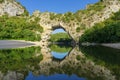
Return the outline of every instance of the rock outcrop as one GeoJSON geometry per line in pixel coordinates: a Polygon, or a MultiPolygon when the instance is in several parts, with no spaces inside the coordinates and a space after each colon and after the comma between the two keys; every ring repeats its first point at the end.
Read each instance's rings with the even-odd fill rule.
{"type": "Polygon", "coordinates": [[[104,0],[102,1],[92,5],[87,6],[86,10],[82,10],[78,12],[77,16],[80,17],[80,21],[77,19],[76,18],[78,17],[73,16],[77,14],[75,13],[67,14],[67,13],[59,15],[61,14],[59,14],[47,12],[41,13],[38,11],[34,12],[32,17],[31,20],[35,20],[36,17],[41,19],[37,22],[42,26],[43,26],[45,32],[46,31],[51,30],[51,32],[56,28],[60,28],[60,27],[64,29],[67,33],[71,35],[71,36],[74,40],[79,41],[79,37],[83,34],[85,29],[84,30],[80,30],[80,32],[78,32],[75,30],[79,27],[83,27],[83,24],[85,28],[89,28],[93,26],[97,23],[104,21],[109,18],[110,18],[112,14],[119,11],[120,9],[120,1],[118,0],[104,0]],[[98,7],[97,11],[94,10],[94,7],[96,7],[97,5],[97,9],[98,7]],[[94,6],[93,7],[93,8],[90,8],[90,10],[88,9],[90,6],[94,6]],[[66,14],[69,15],[70,15],[70,16],[66,16],[66,14]],[[71,14],[73,18],[74,17],[74,20],[72,17],[71,19],[71,14]],[[87,13],[82,13],[82,12],[86,12],[87,13]],[[99,7],[100,7],[102,8],[99,9],[99,7]],[[96,6],[95,6],[93,5],[96,5],[96,6]]]}
{"type": "Polygon", "coordinates": [[[103,4],[105,5],[105,9],[104,7],[101,11],[99,11],[94,14],[90,16],[85,19],[81,19],[83,20],[81,22],[85,24],[87,28],[89,28],[93,26],[94,26],[94,24],[101,22],[111,17],[112,14],[119,11],[120,9],[120,1],[118,0],[103,0],[103,4]]]}
{"type": "MultiPolygon", "coordinates": [[[[81,30],[79,31],[81,32],[78,32],[76,31],[78,27],[82,27],[84,25],[85,28],[90,28],[96,24],[97,23],[104,21],[109,18],[110,18],[112,14],[120,10],[120,1],[118,0],[104,0],[100,2],[98,2],[98,3],[87,6],[86,10],[82,10],[77,13],[79,14],[75,13],[71,13],[59,14],[47,12],[42,13],[38,11],[35,11],[32,16],[31,15],[30,22],[31,20],[35,21],[33,20],[38,20],[38,23],[42,26],[43,26],[44,31],[41,35],[41,39],[40,43],[41,43],[40,45],[42,49],[41,50],[42,54],[44,55],[48,55],[49,51],[49,47],[48,49],[47,47],[49,43],[48,40],[50,39],[50,35],[54,29],[61,28],[62,28],[77,42],[79,41],[79,37],[84,33],[85,29],[81,30]],[[94,10],[94,7],[97,7],[97,9],[95,8],[97,10],[94,10]],[[79,17],[80,19],[80,21],[76,18],[79,17]],[[93,6],[91,9],[90,6],[93,6]],[[77,17],[74,16],[77,14],[77,17]],[[39,17],[39,21],[38,19],[39,17]],[[99,8],[100,7],[102,8],[99,8]],[[83,13],[84,12],[86,13],[83,13]]],[[[46,59],[48,58],[43,58],[46,59]]],[[[49,57],[51,57],[50,55],[49,57]]]]}
{"type": "Polygon", "coordinates": [[[4,2],[0,3],[0,16],[7,14],[10,16],[18,16],[23,14],[25,9],[19,4],[15,1],[13,0],[4,0],[4,2]]]}
{"type": "Polygon", "coordinates": [[[24,79],[24,75],[21,73],[20,73],[13,71],[9,71],[5,74],[4,75],[1,71],[0,74],[0,80],[23,80],[24,79]]]}

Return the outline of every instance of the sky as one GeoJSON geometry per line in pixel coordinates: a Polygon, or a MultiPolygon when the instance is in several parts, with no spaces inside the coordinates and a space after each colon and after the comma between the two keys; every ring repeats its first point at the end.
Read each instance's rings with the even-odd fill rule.
{"type": "Polygon", "coordinates": [[[57,29],[52,32],[52,34],[55,34],[61,32],[66,32],[64,30],[60,28],[61,29],[57,29]]]}
{"type": "Polygon", "coordinates": [[[85,9],[86,5],[88,4],[92,4],[97,2],[100,0],[16,0],[19,2],[24,6],[26,7],[26,8],[30,13],[31,15],[35,10],[39,10],[41,12],[47,12],[45,11],[59,13],[72,12],[76,12],[76,11],[81,9],[85,9]]]}

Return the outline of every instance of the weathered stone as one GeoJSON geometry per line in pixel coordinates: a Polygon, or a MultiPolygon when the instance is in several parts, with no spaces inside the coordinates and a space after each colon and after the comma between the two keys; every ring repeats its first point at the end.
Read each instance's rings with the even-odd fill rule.
{"type": "Polygon", "coordinates": [[[5,75],[4,76],[2,80],[23,80],[24,79],[24,75],[20,73],[18,73],[14,71],[7,71],[9,72],[5,75]]]}
{"type": "Polygon", "coordinates": [[[16,2],[14,1],[5,0],[3,3],[0,3],[0,16],[6,14],[8,14],[10,16],[16,16],[20,15],[24,13],[24,10],[22,6],[16,2]]]}

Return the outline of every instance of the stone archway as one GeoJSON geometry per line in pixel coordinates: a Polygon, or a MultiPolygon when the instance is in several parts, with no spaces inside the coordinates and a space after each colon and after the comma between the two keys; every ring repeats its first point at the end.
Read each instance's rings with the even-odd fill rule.
{"type": "Polygon", "coordinates": [[[74,38],[72,37],[68,30],[65,30],[67,29],[60,24],[59,24],[57,25],[52,26],[52,31],[53,31],[57,29],[62,29],[69,35],[71,39],[75,42],[74,38]]]}
{"type": "Polygon", "coordinates": [[[68,33],[68,34],[71,38],[72,39],[73,39],[71,43],[75,43],[75,41],[73,37],[74,36],[70,36],[72,35],[70,32],[68,27],[67,26],[63,26],[63,24],[59,23],[55,25],[41,25],[45,27],[43,27],[44,31],[41,35],[40,48],[41,46],[41,52],[43,55],[43,61],[46,61],[44,60],[49,61],[50,60],[51,62],[52,57],[51,59],[52,55],[50,54],[50,50],[48,46],[49,46],[50,42],[49,41],[51,33],[52,35],[53,30],[61,28],[67,33],[68,33]]]}

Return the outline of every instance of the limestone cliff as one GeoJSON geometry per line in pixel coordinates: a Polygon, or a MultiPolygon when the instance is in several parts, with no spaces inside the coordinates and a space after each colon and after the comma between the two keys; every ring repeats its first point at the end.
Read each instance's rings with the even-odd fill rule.
{"type": "Polygon", "coordinates": [[[0,16],[6,14],[8,14],[10,16],[18,16],[23,14],[25,10],[23,7],[23,6],[20,5],[20,4],[13,0],[2,0],[4,1],[0,3],[0,16]]]}
{"type": "Polygon", "coordinates": [[[120,1],[118,0],[101,0],[101,1],[95,4],[91,4],[87,6],[85,10],[80,10],[75,13],[68,12],[64,14],[59,14],[47,12],[42,13],[38,11],[34,12],[30,20],[35,20],[36,18],[40,18],[39,19],[38,23],[43,26],[44,30],[49,30],[49,32],[53,30],[54,27],[59,28],[59,26],[60,26],[66,30],[66,32],[67,32],[77,41],[78,41],[80,36],[81,36],[82,33],[83,35],[84,30],[89,28],[93,26],[94,26],[94,24],[101,22],[111,17],[112,14],[120,10],[120,1]]]}
{"type": "MultiPolygon", "coordinates": [[[[104,5],[104,8],[102,9],[97,11],[93,14],[89,13],[92,14],[90,16],[82,17],[83,19],[80,21],[86,25],[86,27],[90,27],[94,26],[95,23],[98,23],[107,19],[111,17],[113,13],[118,12],[120,9],[120,1],[118,0],[102,0],[101,4],[102,2],[102,4],[97,7],[100,7],[104,5]]],[[[91,11],[92,11],[92,10],[91,9],[91,11]]]]}
{"type": "MultiPolygon", "coordinates": [[[[68,12],[64,14],[59,14],[48,12],[46,12],[42,13],[38,11],[34,12],[32,16],[30,16],[29,21],[34,21],[34,20],[38,22],[42,27],[43,25],[44,31],[45,33],[47,30],[47,38],[49,38],[49,36],[54,29],[56,28],[60,28],[60,27],[62,28],[71,35],[71,37],[75,39],[77,41],[78,41],[80,36],[81,36],[82,33],[83,35],[84,30],[93,26],[94,26],[94,24],[98,23],[107,19],[111,17],[112,14],[120,10],[120,0],[101,0],[97,3],[88,5],[85,10],[80,10],[75,13],[68,12]]],[[[14,0],[5,0],[1,3],[0,4],[0,15],[6,14],[6,13],[10,15],[11,16],[16,16],[24,14],[26,10],[19,4],[14,0]]]]}

